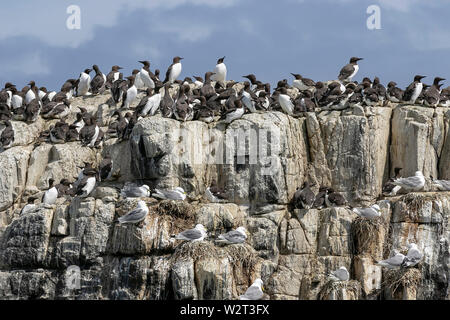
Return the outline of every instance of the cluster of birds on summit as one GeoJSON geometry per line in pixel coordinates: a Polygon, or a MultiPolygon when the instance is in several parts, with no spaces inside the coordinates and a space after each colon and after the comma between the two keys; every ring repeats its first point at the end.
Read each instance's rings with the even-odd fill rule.
{"type": "Polygon", "coordinates": [[[352,80],[359,70],[358,62],[363,58],[353,57],[341,70],[336,81],[316,82],[299,74],[292,73],[294,78],[290,86],[286,78],[278,82],[275,90],[271,93],[271,85],[258,80],[254,74],[243,75],[248,81],[243,82],[243,87],[233,80],[227,81],[227,68],[224,62],[225,57],[219,58],[213,72],[206,72],[203,78],[199,76],[187,77],[183,80],[178,80],[182,70],[181,57],[176,56],[166,73],[165,78],[161,82],[159,70],[150,71],[150,61],[138,61],[143,65],[140,70],[136,69],[124,79],[120,66],[114,65],[108,74],[102,73],[97,65],[84,70],[77,79],[68,79],[62,86],[59,92],[49,91],[44,87],[38,87],[34,81],[30,81],[21,91],[8,81],[0,92],[0,123],[4,128],[0,137],[0,146],[4,149],[10,147],[14,139],[14,132],[10,120],[33,122],[40,116],[45,119],[61,119],[52,129],[42,133],[42,139],[57,143],[79,140],[91,147],[99,147],[106,134],[98,127],[96,118],[81,107],[76,121],[71,124],[66,123],[65,118],[70,112],[70,100],[75,96],[88,96],[102,94],[109,89],[114,105],[121,103],[120,107],[114,115],[118,120],[111,123],[107,132],[122,139],[128,138],[135,123],[141,118],[159,113],[163,117],[174,118],[180,121],[198,120],[209,123],[219,119],[229,123],[245,114],[275,110],[281,111],[292,116],[301,116],[308,112],[316,112],[326,110],[343,110],[349,107],[384,105],[388,102],[418,104],[432,107],[441,106],[450,107],[450,87],[441,89],[443,78],[436,77],[431,86],[421,82],[424,76],[416,75],[413,82],[404,90],[398,88],[396,83],[392,81],[385,87],[376,76],[373,81],[366,77],[361,83],[352,80]],[[145,91],[146,95],[132,111],[130,106],[137,99],[139,90],[145,91]],[[173,87],[177,87],[177,93],[173,97],[168,90],[173,87]],[[91,78],[91,71],[95,71],[95,76],[91,78]],[[122,111],[127,111],[123,117],[122,111]]]}
{"type": "MultiPolygon", "coordinates": [[[[205,73],[204,78],[197,76],[178,80],[182,70],[181,57],[176,56],[166,73],[165,78],[161,82],[159,70],[150,71],[150,61],[138,61],[143,65],[140,70],[136,69],[124,79],[119,66],[115,65],[108,74],[102,73],[97,65],[83,71],[77,79],[68,79],[59,92],[49,91],[44,87],[39,88],[33,80],[20,91],[9,81],[0,92],[0,151],[11,147],[14,140],[14,132],[11,120],[32,123],[40,117],[47,119],[60,119],[51,128],[40,133],[39,142],[64,143],[70,141],[80,141],[85,147],[100,148],[106,135],[100,128],[96,117],[80,106],[74,123],[65,123],[70,111],[70,99],[81,96],[93,96],[110,92],[112,105],[120,105],[112,116],[118,118],[109,124],[106,134],[124,141],[129,138],[134,126],[141,118],[158,114],[163,117],[174,118],[180,121],[198,120],[209,123],[221,119],[228,124],[246,114],[269,111],[281,111],[291,116],[301,116],[308,112],[315,112],[327,110],[343,110],[349,107],[385,106],[388,102],[424,105],[430,107],[450,107],[450,87],[441,90],[443,78],[436,77],[431,86],[421,83],[424,76],[416,75],[412,83],[404,90],[398,88],[396,83],[392,81],[385,88],[376,76],[373,81],[365,77],[361,83],[352,80],[359,70],[358,62],[363,58],[353,57],[341,70],[336,81],[316,82],[299,74],[291,73],[294,78],[290,86],[286,79],[279,81],[273,93],[269,83],[260,82],[254,74],[244,75],[247,80],[242,84],[226,80],[227,70],[223,57],[218,60],[213,72],[205,73]],[[147,92],[136,107],[132,108],[140,90],[147,92]],[[174,97],[170,92],[170,88],[178,88],[174,97]],[[93,70],[96,75],[91,79],[90,74],[93,70]]],[[[64,179],[54,186],[54,179],[49,179],[49,188],[40,200],[47,205],[53,205],[58,197],[67,196],[88,197],[98,183],[112,178],[112,159],[107,155],[96,169],[87,162],[74,182],[64,179]]],[[[295,193],[291,203],[294,209],[304,209],[347,206],[344,196],[329,187],[321,186],[317,195],[306,181],[295,193]]],[[[127,183],[121,190],[121,196],[135,198],[150,197],[182,201],[186,200],[186,192],[180,187],[170,190],[152,190],[146,185],[127,183]]],[[[420,170],[412,177],[399,178],[401,168],[397,168],[394,175],[383,188],[384,195],[395,195],[401,190],[408,193],[424,189],[425,179],[420,170]]],[[[394,256],[377,264],[389,267],[408,267],[416,265],[422,257],[415,244],[411,244],[407,255],[396,252],[394,256]]],[[[146,202],[140,199],[136,208],[118,219],[119,224],[140,224],[149,212],[146,202]]],[[[248,232],[243,226],[217,237],[216,242],[227,244],[245,243],[248,232]]],[[[205,227],[199,223],[192,229],[179,233],[174,239],[189,241],[203,241],[208,235],[205,227]]],[[[205,197],[211,202],[227,202],[226,192],[213,183],[206,191],[205,197]]],[[[380,207],[375,204],[365,208],[352,208],[355,213],[364,218],[371,219],[382,216],[380,207]]],[[[242,298],[260,299],[262,295],[262,280],[258,278],[242,298]]],[[[346,267],[342,267],[331,274],[333,279],[344,281],[350,279],[346,267]]],[[[21,215],[34,211],[36,197],[28,197],[28,203],[22,209],[21,215]]],[[[436,180],[432,183],[440,190],[450,190],[450,181],[436,180]]]]}

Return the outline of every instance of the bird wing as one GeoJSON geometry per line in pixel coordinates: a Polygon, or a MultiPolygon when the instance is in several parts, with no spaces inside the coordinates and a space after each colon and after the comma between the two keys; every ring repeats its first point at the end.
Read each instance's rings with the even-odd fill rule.
{"type": "Polygon", "coordinates": [[[422,181],[421,181],[420,177],[412,176],[414,177],[401,178],[394,180],[394,184],[407,187],[409,188],[413,188],[416,187],[421,184],[422,181]]]}
{"type": "Polygon", "coordinates": [[[131,211],[126,215],[119,218],[119,220],[120,222],[133,221],[139,220],[145,217],[146,215],[146,210],[145,210],[141,208],[138,208],[131,211]]]}
{"type": "Polygon", "coordinates": [[[243,296],[245,298],[249,300],[258,300],[263,296],[263,292],[262,291],[258,286],[254,285],[253,285],[249,287],[243,296]]]}
{"type": "Polygon", "coordinates": [[[226,233],[219,236],[219,239],[222,239],[232,243],[241,243],[245,241],[246,240],[246,236],[242,234],[242,233],[235,230],[226,233]]]}
{"type": "Polygon", "coordinates": [[[342,68],[339,75],[339,80],[341,80],[346,79],[353,74],[354,70],[354,68],[352,64],[348,64],[342,68]]]}
{"type": "Polygon", "coordinates": [[[168,81],[169,81],[169,77],[173,66],[174,64],[172,63],[167,70],[165,78],[164,83],[168,81]]]}
{"type": "Polygon", "coordinates": [[[175,237],[178,239],[182,239],[193,240],[198,239],[202,237],[202,232],[196,229],[188,229],[190,230],[186,230],[180,233],[175,237]]]}
{"type": "Polygon", "coordinates": [[[423,255],[417,248],[413,248],[409,250],[407,254],[407,257],[409,260],[418,261],[422,259],[423,255]]]}

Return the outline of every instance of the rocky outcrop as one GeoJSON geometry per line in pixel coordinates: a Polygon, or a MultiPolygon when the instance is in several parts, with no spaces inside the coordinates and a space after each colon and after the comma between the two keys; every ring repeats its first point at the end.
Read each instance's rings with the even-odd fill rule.
{"type": "MultiPolygon", "coordinates": [[[[450,179],[450,109],[388,104],[388,107],[349,108],[343,111],[324,111],[295,118],[276,111],[246,115],[228,125],[220,121],[209,124],[197,121],[181,122],[156,116],[142,119],[136,124],[129,141],[106,140],[100,149],[83,148],[78,141],[64,144],[35,143],[39,133],[50,125],[42,119],[31,125],[12,121],[17,134],[14,146],[0,154],[0,299],[237,299],[258,276],[264,281],[266,299],[449,299],[449,241],[450,192],[433,192],[429,180],[423,192],[385,198],[381,196],[382,186],[399,166],[404,176],[421,169],[427,178],[450,179]],[[111,156],[118,179],[99,183],[89,198],[61,198],[52,206],[39,205],[32,212],[21,216],[19,212],[30,195],[41,196],[50,179],[75,178],[85,162],[99,163],[105,155],[111,156]],[[378,203],[382,209],[382,217],[373,221],[362,220],[347,207],[316,209],[293,209],[288,205],[296,189],[307,180],[311,182],[315,192],[322,185],[330,186],[344,195],[350,205],[359,206],[378,203]],[[147,183],[152,188],[183,187],[189,195],[185,202],[163,201],[145,197],[151,212],[140,225],[119,225],[116,220],[136,205],[136,200],[121,198],[118,191],[125,182],[147,183]],[[246,244],[223,246],[209,240],[199,243],[181,243],[172,237],[180,231],[201,223],[208,229],[210,238],[243,225],[250,233],[246,244]],[[384,270],[374,262],[388,257],[393,250],[405,251],[408,242],[415,242],[424,253],[424,259],[418,266],[397,272],[384,270]],[[213,179],[229,193],[229,203],[209,203],[203,194],[213,179]],[[329,283],[328,273],[344,265],[350,272],[351,282],[329,283]],[[73,272],[80,286],[69,281],[73,272]]],[[[70,120],[80,105],[96,115],[101,124],[106,127],[116,107],[109,102],[109,95],[73,99],[70,120]]]]}

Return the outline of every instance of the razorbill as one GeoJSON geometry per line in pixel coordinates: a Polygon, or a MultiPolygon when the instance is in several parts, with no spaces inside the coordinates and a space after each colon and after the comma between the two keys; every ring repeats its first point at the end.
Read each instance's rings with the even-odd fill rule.
{"type": "Polygon", "coordinates": [[[315,195],[313,191],[311,190],[310,185],[308,181],[307,181],[303,184],[302,188],[297,188],[296,192],[294,194],[292,201],[292,205],[294,209],[311,209],[315,201],[316,196],[315,195]]]}
{"type": "Polygon", "coordinates": [[[346,205],[346,201],[344,197],[339,193],[334,191],[332,188],[328,188],[325,193],[325,202],[328,208],[329,207],[340,207],[346,205]]]}

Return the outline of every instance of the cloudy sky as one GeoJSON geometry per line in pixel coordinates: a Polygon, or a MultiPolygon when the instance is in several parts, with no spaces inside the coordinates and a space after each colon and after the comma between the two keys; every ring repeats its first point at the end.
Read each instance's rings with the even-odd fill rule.
{"type": "Polygon", "coordinates": [[[450,0],[287,0],[271,1],[249,0],[72,0],[28,1],[3,2],[0,18],[0,85],[9,80],[19,87],[34,79],[38,85],[57,90],[66,79],[77,77],[82,70],[96,64],[106,73],[114,63],[124,67],[126,75],[139,66],[136,60],[150,60],[152,70],[158,67],[163,75],[175,54],[184,57],[181,77],[199,75],[213,69],[217,58],[224,56],[230,79],[242,81],[241,75],[253,73],[262,81],[274,83],[283,78],[291,80],[290,71],[317,80],[335,79],[340,69],[351,56],[364,57],[356,80],[377,76],[385,83],[393,79],[401,86],[406,86],[416,73],[426,75],[429,83],[437,75],[450,79],[450,0]],[[369,30],[366,25],[367,9],[371,5],[378,5],[381,10],[381,30],[369,30]],[[72,4],[80,7],[81,29],[67,29],[66,20],[70,17],[66,10],[72,4]]]}

